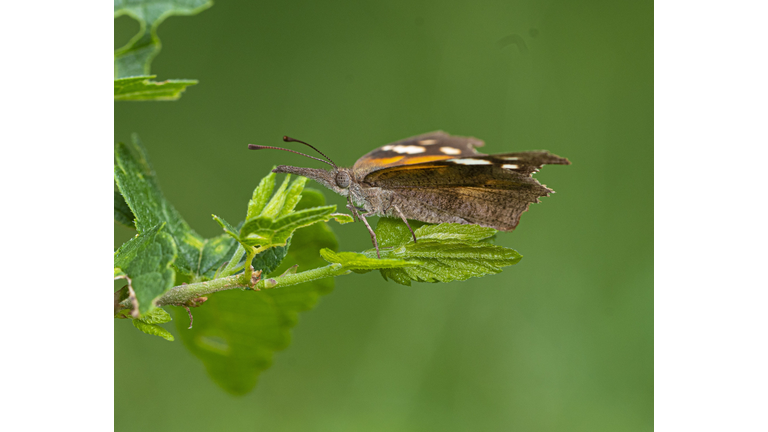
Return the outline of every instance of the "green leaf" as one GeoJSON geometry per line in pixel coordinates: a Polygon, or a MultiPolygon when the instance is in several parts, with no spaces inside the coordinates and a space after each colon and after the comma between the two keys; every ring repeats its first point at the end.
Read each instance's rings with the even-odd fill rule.
{"type": "Polygon", "coordinates": [[[336,205],[311,208],[294,212],[282,217],[275,219],[268,216],[260,216],[247,221],[240,230],[240,238],[243,243],[253,246],[258,245],[262,248],[285,245],[295,230],[311,225],[318,222],[324,222],[332,219],[331,214],[335,211],[336,205]]]}
{"type": "Polygon", "coordinates": [[[301,198],[307,179],[303,177],[299,177],[290,183],[291,175],[287,174],[279,189],[273,194],[275,182],[274,172],[270,174],[261,180],[248,205],[247,218],[239,232],[235,232],[235,228],[218,217],[214,216],[226,233],[233,237],[246,248],[257,246],[263,250],[275,247],[285,246],[296,230],[320,222],[326,222],[333,218],[341,223],[351,222],[351,217],[333,213],[337,206],[319,206],[295,211],[295,207],[301,198]]]}
{"type": "Polygon", "coordinates": [[[265,274],[275,268],[285,256],[291,238],[295,230],[323,221],[335,219],[341,223],[347,223],[347,215],[333,214],[335,206],[317,207],[294,211],[301,198],[307,179],[301,176],[290,182],[291,176],[287,175],[278,190],[273,194],[275,183],[275,174],[271,172],[263,178],[255,190],[249,203],[245,221],[239,230],[216,215],[212,216],[222,227],[227,235],[232,236],[241,246],[231,259],[240,261],[227,264],[220,276],[229,276],[245,266],[243,259],[246,251],[252,250],[255,245],[258,253],[252,263],[255,270],[262,270],[265,274]]]}
{"type": "MultiPolygon", "coordinates": [[[[172,321],[171,315],[162,308],[158,307],[151,311],[141,317],[137,319],[147,324],[160,324],[172,321]]],[[[129,319],[133,319],[130,313],[130,309],[121,309],[116,316],[116,318],[129,319]]]]}
{"type": "MultiPolygon", "coordinates": [[[[280,216],[286,201],[287,195],[286,190],[290,181],[291,175],[287,174],[285,177],[283,182],[259,215],[264,218],[274,219],[280,216]]],[[[302,177],[298,177],[294,182],[294,185],[298,185],[298,193],[300,194],[306,182],[306,178],[302,177]]]]}
{"type": "MultiPolygon", "coordinates": [[[[167,223],[167,230],[176,237],[187,237],[192,230],[175,209],[164,197],[158,186],[155,173],[149,162],[147,154],[137,135],[134,134],[132,146],[117,142],[115,149],[115,181],[120,192],[136,218],[136,227],[139,232],[143,232],[147,229],[163,222],[167,223]]],[[[198,257],[196,253],[189,261],[197,261],[198,257]]],[[[198,235],[192,235],[197,238],[202,242],[198,235]]]]}
{"type": "Polygon", "coordinates": [[[247,211],[246,220],[256,217],[263,211],[274,189],[276,173],[270,172],[266,177],[262,178],[259,184],[253,193],[252,198],[249,202],[247,211]]]}
{"type": "Polygon", "coordinates": [[[154,308],[154,301],[174,286],[175,274],[172,265],[177,255],[175,243],[169,234],[161,231],[163,224],[158,225],[136,236],[115,252],[114,259],[114,266],[116,270],[130,278],[130,285],[135,293],[139,312],[142,316],[154,308]]]}
{"type": "Polygon", "coordinates": [[[432,240],[473,243],[489,239],[496,235],[496,230],[492,228],[475,225],[451,224],[441,224],[437,225],[425,225],[419,228],[415,231],[418,241],[428,241],[432,240]]]}
{"type": "MultiPolygon", "coordinates": [[[[450,224],[429,225],[425,223],[415,230],[418,242],[414,243],[404,223],[400,220],[381,218],[377,226],[377,237],[381,238],[381,255],[383,259],[397,259],[418,261],[420,265],[400,268],[381,269],[381,274],[386,279],[391,279],[400,284],[410,285],[411,281],[428,282],[448,282],[478,277],[501,272],[503,267],[515,264],[523,257],[515,250],[495,245],[488,241],[496,234],[495,230],[474,225],[450,224]]],[[[369,257],[375,257],[375,250],[370,250],[363,253],[369,257]]]]}
{"type": "MultiPolygon", "coordinates": [[[[308,179],[304,177],[299,176],[291,185],[287,193],[281,210],[278,216],[283,217],[294,211],[302,196],[302,192],[308,179]]],[[[284,183],[287,183],[288,178],[287,177],[284,183]]]]}
{"type": "MultiPolygon", "coordinates": [[[[277,267],[286,255],[290,242],[289,238],[286,245],[273,247],[256,254],[251,264],[254,268],[254,270],[260,270],[265,274],[269,273],[277,267]]],[[[239,230],[221,218],[213,214],[213,218],[222,226],[226,234],[239,241],[239,230]]],[[[245,260],[241,260],[238,264],[238,268],[244,264],[240,264],[245,260]]],[[[250,247],[249,245],[245,244],[244,247],[250,247]]]]}
{"type": "Polygon", "coordinates": [[[115,277],[125,273],[120,269],[127,268],[140,252],[144,250],[154,241],[155,237],[163,226],[164,224],[160,223],[142,233],[136,235],[131,239],[122,245],[114,254],[115,277]]]}
{"type": "Polygon", "coordinates": [[[231,236],[225,234],[219,236],[204,240],[200,261],[196,272],[198,276],[208,279],[212,278],[220,266],[234,253],[237,248],[238,244],[231,236]]]}
{"type": "Polygon", "coordinates": [[[354,221],[353,217],[351,215],[340,213],[334,213],[330,215],[332,219],[334,219],[337,223],[342,224],[350,223],[354,221]]]}
{"type": "Polygon", "coordinates": [[[225,233],[234,239],[239,241],[239,230],[226,221],[222,218],[216,215],[212,215],[213,219],[221,226],[225,233]]]}
{"type": "MultiPolygon", "coordinates": [[[[381,217],[379,220],[375,229],[380,248],[393,247],[408,243],[412,238],[410,231],[406,225],[399,220],[381,217]]],[[[427,224],[423,222],[414,220],[410,220],[409,223],[412,229],[417,229],[427,224]]]]}
{"type": "Polygon", "coordinates": [[[344,269],[351,270],[359,273],[379,269],[386,269],[408,267],[419,265],[419,261],[408,261],[400,259],[379,259],[375,257],[372,258],[360,253],[350,252],[334,252],[329,249],[321,249],[320,254],[324,260],[330,263],[340,263],[344,269]]]}
{"type": "Polygon", "coordinates": [[[135,101],[158,100],[175,100],[180,98],[182,93],[188,86],[197,84],[198,80],[168,80],[160,82],[150,80],[156,76],[154,75],[123,78],[114,80],[114,99],[117,101],[135,101]]]}
{"type": "Polygon", "coordinates": [[[132,212],[120,193],[114,190],[114,221],[135,229],[134,216],[132,212]]]}
{"type": "Polygon", "coordinates": [[[141,320],[135,319],[131,321],[135,327],[146,334],[158,336],[163,338],[169,341],[173,341],[175,340],[172,334],[160,326],[146,323],[141,320]]]}
{"type": "MultiPolygon", "coordinates": [[[[213,294],[203,306],[194,310],[194,327],[190,330],[186,329],[188,323],[184,309],[175,308],[177,329],[184,344],[202,361],[213,380],[231,394],[246,394],[255,387],[260,373],[271,365],[274,353],[287,347],[290,341],[290,330],[298,322],[298,313],[313,308],[320,296],[330,293],[333,288],[333,277],[283,289],[267,290],[257,292],[232,290],[213,294]]],[[[287,255],[280,265],[270,276],[280,275],[287,269],[297,264],[299,272],[326,265],[318,253],[321,248],[335,250],[339,247],[335,236],[325,223],[317,223],[295,232],[287,255]]],[[[323,194],[313,190],[304,190],[296,208],[300,210],[324,205],[323,194]]],[[[280,249],[272,247],[259,256],[280,249]]]]}
{"type": "Polygon", "coordinates": [[[170,341],[174,341],[172,334],[163,328],[157,325],[171,321],[171,317],[163,308],[156,308],[139,319],[134,319],[132,318],[128,309],[124,309],[118,312],[115,318],[131,319],[134,326],[141,331],[147,334],[158,336],[170,341]]]}
{"type": "Polygon", "coordinates": [[[156,308],[145,316],[140,317],[140,321],[149,324],[160,324],[172,321],[170,314],[161,308],[156,308]]]}
{"type": "Polygon", "coordinates": [[[213,5],[212,0],[114,0],[114,18],[126,14],[134,18],[139,22],[140,30],[127,45],[115,51],[115,78],[119,78],[143,75],[149,75],[151,61],[159,53],[161,45],[157,33],[157,28],[164,19],[173,15],[193,15],[213,5]]]}
{"type": "MultiPolygon", "coordinates": [[[[296,232],[301,236],[294,236],[291,241],[291,247],[288,253],[288,257],[274,273],[279,275],[286,269],[296,264],[309,267],[301,268],[300,271],[307,270],[325,265],[326,264],[318,252],[323,248],[327,248],[334,251],[338,250],[338,243],[335,235],[328,224],[324,223],[318,223],[302,229],[296,232]]],[[[296,207],[297,211],[309,208],[322,207],[325,203],[325,196],[318,190],[309,188],[304,190],[301,195],[301,199],[296,207]]],[[[332,282],[332,278],[327,280],[332,282]]]]}
{"type": "Polygon", "coordinates": [[[261,270],[263,275],[267,275],[276,269],[287,255],[292,241],[290,238],[285,246],[279,246],[268,249],[256,255],[252,263],[255,270],[261,270]]]}
{"type": "Polygon", "coordinates": [[[211,277],[219,266],[233,253],[237,246],[236,241],[226,234],[210,239],[205,239],[193,230],[163,195],[158,185],[155,173],[148,160],[148,156],[137,135],[134,135],[132,145],[117,143],[115,149],[115,180],[117,187],[135,218],[135,225],[138,232],[142,233],[159,224],[165,223],[165,231],[171,235],[178,249],[178,259],[173,263],[177,270],[193,277],[211,277]]]}

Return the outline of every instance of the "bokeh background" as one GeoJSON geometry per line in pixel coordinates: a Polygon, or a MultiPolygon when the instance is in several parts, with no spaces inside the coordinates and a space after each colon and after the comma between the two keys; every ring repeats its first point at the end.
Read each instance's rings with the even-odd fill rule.
{"type": "MultiPolygon", "coordinates": [[[[180,343],[143,335],[126,321],[115,321],[115,426],[117,430],[338,431],[603,431],[645,431],[653,427],[653,164],[653,2],[567,1],[446,1],[330,2],[296,1],[269,2],[221,1],[197,16],[168,18],[159,28],[163,49],[151,66],[158,79],[199,78],[177,102],[115,103],[115,140],[128,141],[132,132],[139,133],[149,151],[164,192],[195,230],[207,237],[221,233],[211,214],[240,221],[253,188],[275,163],[320,167],[319,163],[283,152],[248,152],[246,144],[280,145],[285,133],[313,143],[341,165],[351,166],[360,155],[389,142],[436,129],[485,139],[487,153],[542,149],[570,158],[572,166],[547,166],[536,176],[558,192],[524,214],[516,232],[499,234],[498,243],[518,250],[525,258],[499,275],[448,284],[395,285],[374,273],[337,277],[335,291],[299,319],[290,348],[277,354],[254,391],[240,398],[225,393],[209,379],[202,364],[180,343]]],[[[370,248],[370,238],[362,224],[332,225],[343,250],[358,251],[370,248]]],[[[130,17],[115,20],[115,47],[122,46],[139,28],[130,17]]],[[[134,233],[115,225],[116,246],[134,233]]],[[[343,208],[343,199],[326,192],[327,199],[343,208]]]]}

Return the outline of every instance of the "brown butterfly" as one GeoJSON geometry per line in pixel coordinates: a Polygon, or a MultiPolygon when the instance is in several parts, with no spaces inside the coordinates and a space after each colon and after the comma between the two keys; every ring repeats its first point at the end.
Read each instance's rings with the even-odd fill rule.
{"type": "Polygon", "coordinates": [[[540,183],[531,176],[545,164],[569,165],[570,161],[545,151],[533,151],[487,155],[479,153],[474,148],[484,146],[484,141],[471,137],[452,136],[440,130],[405,139],[376,149],[358,159],[352,168],[341,168],[313,146],[293,138],[283,137],[285,142],[299,142],[312,148],[325,157],[327,161],[288,149],[268,146],[249,145],[250,149],[276,149],[290,151],[332,165],[332,171],[281,165],[273,169],[274,173],[292,173],[312,179],[341,195],[347,197],[347,205],[354,217],[363,221],[368,229],[379,257],[379,248],[375,233],[367,221],[368,216],[399,217],[406,223],[415,241],[417,240],[407,220],[412,219],[430,223],[446,223],[475,224],[509,232],[517,226],[521,215],[531,203],[539,202],[539,198],[555,192],[540,183]]]}

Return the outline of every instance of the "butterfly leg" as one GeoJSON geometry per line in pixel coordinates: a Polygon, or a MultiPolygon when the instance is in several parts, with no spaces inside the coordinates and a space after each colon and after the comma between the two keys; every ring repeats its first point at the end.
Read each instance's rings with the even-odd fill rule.
{"type": "Polygon", "coordinates": [[[393,205],[393,207],[397,212],[400,217],[406,225],[412,235],[415,244],[417,240],[414,232],[410,226],[406,218],[401,211],[396,205],[393,205]]]}
{"type": "Polygon", "coordinates": [[[356,208],[351,201],[352,200],[348,200],[348,202],[346,206],[350,211],[352,213],[353,219],[354,221],[358,221],[360,220],[358,212],[356,208]]]}
{"type": "Polygon", "coordinates": [[[368,229],[371,235],[372,241],[376,250],[378,258],[382,258],[380,256],[379,248],[376,235],[374,231],[369,224],[366,219],[366,216],[371,216],[374,214],[372,213],[367,213],[369,214],[365,214],[359,215],[361,220],[362,220],[368,229]]]}

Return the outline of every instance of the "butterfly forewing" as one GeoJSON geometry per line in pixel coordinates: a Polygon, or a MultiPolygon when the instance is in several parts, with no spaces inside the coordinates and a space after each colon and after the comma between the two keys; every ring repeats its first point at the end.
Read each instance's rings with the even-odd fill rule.
{"type": "Polygon", "coordinates": [[[472,137],[453,136],[441,131],[435,131],[401,140],[378,148],[361,157],[352,168],[355,173],[361,179],[370,173],[390,167],[412,165],[457,158],[479,155],[475,148],[485,145],[482,140],[472,137]]]}
{"type": "Polygon", "coordinates": [[[530,176],[536,172],[545,164],[571,164],[568,160],[544,151],[533,151],[491,155],[478,154],[408,165],[398,165],[384,168],[370,173],[364,178],[364,182],[370,185],[380,187],[398,187],[430,184],[446,186],[451,185],[484,186],[496,188],[512,187],[516,184],[539,183],[530,176]]]}

